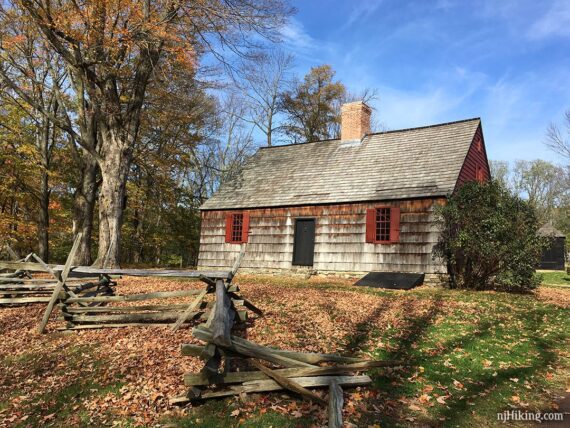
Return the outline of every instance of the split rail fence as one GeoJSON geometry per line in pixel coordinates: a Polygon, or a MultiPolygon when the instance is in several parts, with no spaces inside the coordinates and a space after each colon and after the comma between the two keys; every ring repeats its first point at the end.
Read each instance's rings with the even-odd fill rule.
{"type": "MultiPolygon", "coordinates": [[[[192,332],[193,336],[203,342],[203,345],[185,344],[181,347],[182,355],[198,357],[204,361],[204,368],[198,373],[187,373],[184,377],[184,384],[189,388],[185,394],[171,399],[171,404],[185,404],[189,402],[244,394],[286,390],[314,402],[328,407],[329,427],[342,428],[343,387],[365,386],[371,383],[371,378],[363,373],[367,369],[402,365],[401,361],[376,361],[333,354],[307,353],[282,350],[260,345],[233,334],[234,329],[241,319],[236,308],[232,286],[219,279],[215,283],[215,302],[206,322],[193,328],[192,332]],[[328,395],[327,399],[311,390],[313,388],[328,388],[328,395]]],[[[247,307],[261,317],[264,312],[251,302],[243,300],[247,307]]]]}
{"type": "MultiPolygon", "coordinates": [[[[238,294],[238,287],[231,287],[231,281],[236,273],[244,253],[240,253],[232,271],[214,271],[101,268],[82,266],[72,266],[72,262],[78,249],[79,236],[75,241],[64,265],[48,265],[33,253],[23,259],[19,259],[11,249],[7,251],[12,256],[13,261],[0,261],[0,270],[12,270],[0,277],[0,304],[12,305],[19,304],[39,303],[48,304],[38,329],[43,334],[55,306],[61,310],[60,320],[66,321],[66,326],[57,329],[62,330],[73,330],[131,326],[136,325],[149,326],[171,324],[172,331],[199,318],[207,319],[215,303],[205,301],[206,296],[214,292],[216,281],[221,281],[229,286],[233,297],[232,303],[237,307],[247,304],[238,294]],[[111,279],[117,276],[158,277],[195,279],[203,282],[206,286],[201,290],[182,290],[123,295],[116,295],[116,283],[111,279]],[[31,272],[49,273],[53,279],[31,279],[31,272]],[[189,302],[182,304],[168,303],[174,298],[186,298],[190,298],[189,302]]],[[[241,308],[236,314],[245,320],[247,313],[241,308]]]]}
{"type": "Polygon", "coordinates": [[[43,333],[55,305],[61,309],[61,319],[67,323],[63,329],[72,330],[143,325],[147,326],[170,324],[172,330],[200,319],[205,322],[193,328],[192,333],[203,345],[187,344],[181,346],[182,355],[200,357],[205,363],[200,373],[186,373],[183,384],[188,387],[187,394],[171,399],[171,404],[184,404],[192,401],[253,393],[286,390],[316,403],[328,406],[329,427],[342,428],[343,388],[369,385],[372,379],[364,373],[368,369],[403,365],[401,361],[377,361],[333,354],[294,352],[259,345],[236,335],[233,328],[247,320],[247,309],[262,317],[264,312],[250,301],[239,295],[239,287],[231,283],[244,255],[244,246],[231,271],[108,269],[71,265],[80,241],[78,236],[64,265],[47,265],[33,253],[22,260],[11,252],[12,261],[0,263],[0,270],[7,269],[14,272],[0,275],[0,303],[9,304],[36,302],[48,304],[38,330],[43,333]],[[132,276],[198,279],[205,284],[201,290],[183,290],[124,295],[116,295],[114,276],[132,276]],[[191,300],[184,304],[155,303],[150,301],[187,297],[191,300]],[[53,279],[33,279],[30,272],[49,273],[53,279]],[[328,388],[328,399],[314,392],[312,388],[328,388]],[[73,278],[82,274],[94,282],[85,282],[86,278],[73,278]],[[207,295],[215,297],[208,301],[207,295]]]}
{"type": "MultiPolygon", "coordinates": [[[[48,304],[52,299],[54,292],[61,278],[60,273],[49,266],[38,256],[34,253],[30,253],[24,258],[20,259],[10,247],[6,245],[5,250],[13,260],[9,262],[0,262],[0,269],[15,271],[0,273],[0,306],[19,306],[31,304],[48,304]],[[41,272],[49,274],[49,277],[34,278],[31,272],[41,272]],[[34,262],[30,262],[33,258],[34,262]]],[[[107,275],[98,275],[72,274],[66,280],[57,298],[60,302],[70,296],[77,297],[88,297],[96,295],[112,295],[114,291],[112,287],[116,283],[107,275]]]]}

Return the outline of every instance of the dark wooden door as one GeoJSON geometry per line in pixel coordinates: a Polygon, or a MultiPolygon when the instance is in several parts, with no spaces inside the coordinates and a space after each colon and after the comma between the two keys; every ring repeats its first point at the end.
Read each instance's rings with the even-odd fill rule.
{"type": "Polygon", "coordinates": [[[293,265],[304,266],[313,266],[315,239],[315,219],[296,219],[295,226],[294,248],[293,265]]]}

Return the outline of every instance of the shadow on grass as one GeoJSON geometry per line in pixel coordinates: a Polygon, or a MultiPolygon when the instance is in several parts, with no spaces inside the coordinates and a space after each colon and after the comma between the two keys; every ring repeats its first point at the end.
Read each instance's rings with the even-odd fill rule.
{"type": "MultiPolygon", "coordinates": [[[[560,348],[564,342],[564,333],[546,340],[541,333],[545,327],[544,320],[547,309],[535,308],[517,313],[517,320],[523,322],[522,326],[498,325],[496,319],[499,315],[494,307],[480,307],[481,315],[468,324],[468,334],[459,334],[459,321],[452,318],[458,314],[448,315],[451,319],[446,327],[434,322],[440,313],[441,298],[436,295],[427,310],[416,316],[411,313],[405,315],[406,327],[399,331],[388,330],[384,334],[393,332],[392,345],[386,350],[367,350],[381,359],[392,360],[402,360],[412,365],[401,370],[371,371],[374,383],[387,398],[385,403],[390,407],[389,413],[381,418],[382,425],[394,426],[407,423],[401,421],[401,417],[413,417],[429,424],[457,426],[473,423],[472,411],[476,410],[486,418],[496,417],[496,413],[505,409],[505,397],[510,398],[514,385],[546,369],[557,360],[556,347],[560,348]],[[408,401],[400,401],[402,397],[412,400],[421,394],[422,385],[435,385],[439,396],[446,396],[445,404],[436,403],[433,407],[426,406],[426,413],[420,415],[410,410],[408,401]],[[505,361],[505,367],[485,368],[482,363],[486,357],[495,358],[494,363],[505,361]],[[522,336],[527,337],[519,343],[520,349],[513,351],[511,345],[522,336]],[[454,352],[458,350],[470,350],[459,357],[454,352]],[[443,361],[456,360],[447,367],[443,361]],[[437,346],[431,348],[433,341],[437,346]],[[419,371],[420,366],[424,372],[419,371]]],[[[374,310],[369,319],[357,326],[357,334],[348,337],[348,347],[353,350],[362,349],[367,340],[377,334],[378,326],[373,325],[383,312],[390,309],[391,303],[383,303],[374,310]]],[[[491,424],[497,419],[487,419],[491,424]]]]}

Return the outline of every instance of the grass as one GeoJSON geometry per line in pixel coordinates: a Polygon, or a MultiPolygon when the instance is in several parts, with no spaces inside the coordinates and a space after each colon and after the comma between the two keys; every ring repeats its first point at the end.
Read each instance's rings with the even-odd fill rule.
{"type": "Polygon", "coordinates": [[[570,287],[570,276],[564,271],[547,271],[545,270],[538,273],[542,276],[542,284],[549,286],[561,286],[570,287]]]}
{"type": "MultiPolygon", "coordinates": [[[[493,305],[478,296],[459,292],[462,298],[480,303],[478,313],[465,314],[459,309],[440,322],[434,324],[437,308],[422,319],[411,319],[412,328],[397,340],[398,332],[391,330],[379,335],[379,339],[390,346],[386,349],[369,349],[370,353],[377,359],[403,358],[414,362],[417,368],[403,375],[388,376],[381,374],[375,377],[376,386],[382,391],[389,391],[387,397],[393,399],[403,396],[416,398],[417,411],[408,406],[407,416],[429,424],[438,422],[445,426],[492,425],[497,413],[515,406],[522,409],[540,410],[549,409],[552,403],[544,393],[545,389],[557,388],[563,390],[568,373],[568,360],[556,375],[556,363],[567,345],[569,330],[568,311],[546,305],[538,304],[520,295],[512,301],[512,296],[495,295],[493,305]],[[436,402],[439,397],[445,404],[436,402]]],[[[383,422],[389,426],[399,424],[397,419],[384,418],[383,422]]]]}

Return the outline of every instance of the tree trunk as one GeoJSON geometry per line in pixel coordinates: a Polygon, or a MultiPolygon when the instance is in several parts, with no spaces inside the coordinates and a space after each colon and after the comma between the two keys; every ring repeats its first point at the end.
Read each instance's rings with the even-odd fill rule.
{"type": "Polygon", "coordinates": [[[134,232],[134,239],[133,248],[132,261],[137,264],[143,262],[143,221],[142,214],[138,208],[134,212],[133,226],[134,232]]]}
{"type": "Polygon", "coordinates": [[[94,264],[98,267],[120,267],[121,235],[121,229],[125,198],[126,181],[131,160],[131,151],[123,148],[129,145],[119,139],[120,132],[109,131],[101,133],[102,143],[102,155],[99,163],[101,170],[102,183],[99,194],[99,246],[98,257],[94,264]]]}
{"type": "Polygon", "coordinates": [[[97,176],[98,166],[95,160],[90,156],[86,155],[83,161],[81,177],[81,182],[74,196],[74,213],[73,228],[74,238],[80,233],[82,234],[78,250],[72,263],[75,265],[86,266],[91,264],[92,260],[91,248],[93,225],[93,219],[98,185],[97,176]]]}
{"type": "Polygon", "coordinates": [[[50,196],[48,175],[47,170],[41,171],[40,197],[39,201],[38,224],[38,255],[44,262],[48,263],[49,259],[49,202],[50,196]]]}
{"type": "MultiPolygon", "coordinates": [[[[37,221],[38,231],[38,255],[46,264],[49,260],[49,203],[50,199],[49,178],[48,172],[50,168],[50,137],[51,123],[48,119],[44,119],[38,133],[37,145],[41,158],[41,166],[39,191],[37,195],[39,208],[37,221]]],[[[55,129],[52,136],[55,140],[55,129]]],[[[50,103],[51,108],[54,103],[50,103]]]]}

